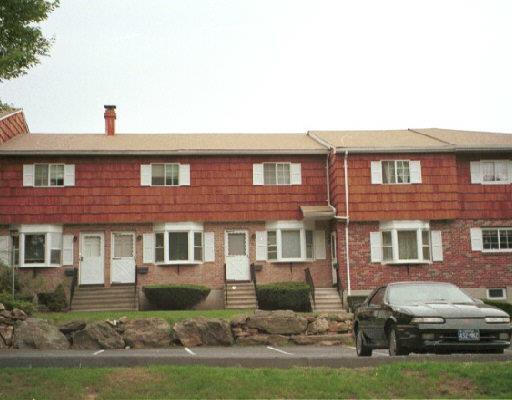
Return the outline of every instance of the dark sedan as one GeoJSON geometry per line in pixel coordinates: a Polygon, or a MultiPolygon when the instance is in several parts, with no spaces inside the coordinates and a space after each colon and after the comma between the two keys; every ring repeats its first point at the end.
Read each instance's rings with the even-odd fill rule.
{"type": "Polygon", "coordinates": [[[501,310],[471,298],[456,286],[448,283],[426,282],[398,282],[375,289],[355,313],[354,332],[358,356],[371,356],[373,349],[389,348],[389,355],[407,355],[412,352],[424,353],[429,352],[443,353],[458,352],[481,352],[502,353],[510,344],[511,327],[509,315],[501,310]]]}

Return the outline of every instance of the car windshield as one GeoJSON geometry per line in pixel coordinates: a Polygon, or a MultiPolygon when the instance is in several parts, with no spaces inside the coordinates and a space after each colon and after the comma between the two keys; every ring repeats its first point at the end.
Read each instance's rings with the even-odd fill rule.
{"type": "Polygon", "coordinates": [[[390,285],[388,289],[388,300],[390,304],[403,305],[419,303],[474,303],[474,301],[457,287],[451,285],[441,284],[409,284],[405,285],[390,285]]]}

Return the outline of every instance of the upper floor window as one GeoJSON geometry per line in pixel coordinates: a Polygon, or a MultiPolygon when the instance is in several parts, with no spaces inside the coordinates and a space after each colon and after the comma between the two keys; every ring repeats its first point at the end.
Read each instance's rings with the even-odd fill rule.
{"type": "Polygon", "coordinates": [[[408,184],[421,183],[422,179],[421,174],[421,166],[420,161],[400,160],[384,160],[380,161],[371,161],[371,180],[372,184],[408,184]]]}
{"type": "Polygon", "coordinates": [[[482,230],[483,250],[492,251],[497,251],[501,250],[512,251],[512,228],[504,228],[490,229],[486,228],[482,230]]]}
{"type": "Polygon", "coordinates": [[[190,164],[166,163],[156,163],[152,164],[141,164],[141,186],[186,186],[190,185],[190,164]]]}
{"type": "Polygon", "coordinates": [[[480,161],[473,161],[470,163],[471,183],[490,184],[509,184],[512,180],[512,161],[508,160],[482,160],[480,161]]]}
{"type": "Polygon", "coordinates": [[[23,186],[44,187],[53,187],[74,186],[75,182],[75,166],[72,164],[25,164],[23,167],[23,186]]]}
{"type": "Polygon", "coordinates": [[[253,164],[253,185],[298,185],[302,184],[301,167],[301,163],[273,162],[267,163],[253,164]]]}

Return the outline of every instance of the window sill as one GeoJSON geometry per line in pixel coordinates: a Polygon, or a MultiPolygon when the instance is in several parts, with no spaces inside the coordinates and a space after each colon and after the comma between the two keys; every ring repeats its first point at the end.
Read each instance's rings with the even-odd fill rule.
{"type": "Polygon", "coordinates": [[[512,251],[512,249],[498,249],[494,250],[481,250],[481,253],[485,254],[489,254],[491,255],[493,254],[498,255],[504,253],[511,253],[512,251]]]}
{"type": "Polygon", "coordinates": [[[62,266],[63,265],[53,264],[24,264],[21,266],[18,267],[21,268],[58,268],[62,266]]]}
{"type": "Polygon", "coordinates": [[[283,263],[304,263],[317,261],[314,259],[306,259],[296,258],[294,259],[278,259],[266,260],[270,263],[278,263],[276,264],[283,263]]]}
{"type": "Polygon", "coordinates": [[[199,265],[203,263],[203,261],[194,261],[185,260],[181,261],[163,262],[156,262],[155,265],[160,266],[190,266],[199,265]]]}
{"type": "Polygon", "coordinates": [[[429,265],[434,263],[432,261],[422,260],[411,260],[409,261],[384,261],[380,264],[385,265],[398,265],[396,266],[405,265],[429,265]]]}

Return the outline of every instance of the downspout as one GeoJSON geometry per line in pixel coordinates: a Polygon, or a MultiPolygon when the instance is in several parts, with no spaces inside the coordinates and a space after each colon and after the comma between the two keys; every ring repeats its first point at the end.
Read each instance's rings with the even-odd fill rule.
{"type": "Polygon", "coordinates": [[[351,294],[350,266],[349,251],[349,199],[348,176],[348,150],[346,150],[344,160],[344,173],[345,195],[345,208],[346,214],[345,212],[346,217],[345,230],[345,247],[346,257],[347,279],[347,295],[350,296],[351,294]]]}

